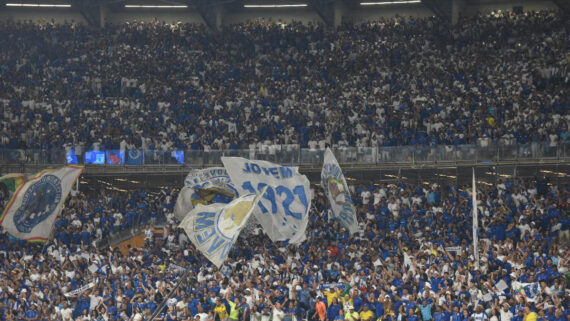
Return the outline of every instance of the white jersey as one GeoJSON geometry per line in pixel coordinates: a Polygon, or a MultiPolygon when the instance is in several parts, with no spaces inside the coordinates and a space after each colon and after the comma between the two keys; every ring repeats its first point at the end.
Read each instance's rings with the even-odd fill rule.
{"type": "Polygon", "coordinates": [[[500,310],[500,321],[511,321],[513,314],[508,310],[505,312],[504,310],[500,310]]]}
{"type": "Polygon", "coordinates": [[[480,312],[482,313],[476,313],[472,314],[472,320],[475,321],[488,321],[489,319],[488,315],[484,312],[480,312]]]}

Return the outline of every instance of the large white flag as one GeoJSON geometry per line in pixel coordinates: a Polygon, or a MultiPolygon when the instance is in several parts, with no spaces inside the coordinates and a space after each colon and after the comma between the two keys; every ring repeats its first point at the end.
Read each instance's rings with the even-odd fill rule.
{"type": "Polygon", "coordinates": [[[218,203],[207,205],[198,204],[184,219],[180,224],[179,227],[184,229],[190,240],[202,254],[218,267],[222,265],[238,237],[240,232],[247,222],[260,198],[254,194],[249,194],[244,196],[237,198],[228,204],[218,203]]]}
{"type": "Polygon", "coordinates": [[[308,215],[312,198],[309,181],[306,176],[299,173],[297,168],[282,166],[266,161],[253,160],[237,157],[222,157],[222,161],[234,185],[241,194],[260,192],[265,186],[269,186],[253,214],[262,226],[264,231],[272,241],[288,241],[293,244],[301,243],[305,238],[305,232],[308,222],[308,215]]]}
{"type": "Polygon", "coordinates": [[[199,200],[199,196],[195,193],[194,189],[188,186],[184,186],[180,191],[174,208],[174,214],[176,218],[181,222],[187,214],[193,209],[195,205],[200,204],[208,204],[204,201],[199,200]]]}
{"type": "Polygon", "coordinates": [[[358,225],[356,211],[350,195],[350,191],[348,188],[345,178],[339,165],[334,155],[331,150],[327,148],[324,155],[324,162],[321,174],[321,184],[330,202],[334,217],[352,234],[358,231],[358,225]]]}
{"type": "Polygon", "coordinates": [[[0,219],[0,223],[6,231],[16,238],[32,241],[46,241],[50,234],[56,218],[61,211],[64,203],[75,181],[83,170],[83,166],[74,166],[70,165],[57,170],[45,170],[37,174],[31,178],[17,190],[9,203],[6,207],[0,219]]]}
{"type": "Polygon", "coordinates": [[[214,167],[198,170],[193,170],[185,177],[184,186],[181,190],[177,199],[174,211],[175,217],[182,221],[187,214],[198,204],[206,205],[213,203],[228,203],[233,199],[238,196],[238,191],[234,188],[226,171],[223,167],[214,167]]]}

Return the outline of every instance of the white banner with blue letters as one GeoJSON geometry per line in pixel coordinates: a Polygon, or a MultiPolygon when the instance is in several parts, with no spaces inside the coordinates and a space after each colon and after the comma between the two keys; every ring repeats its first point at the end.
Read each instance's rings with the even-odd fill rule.
{"type": "Polygon", "coordinates": [[[252,193],[258,193],[266,186],[268,187],[254,212],[256,218],[272,241],[287,241],[292,244],[298,244],[305,240],[305,232],[308,222],[308,215],[312,198],[309,180],[306,176],[299,173],[297,168],[283,166],[265,161],[253,160],[237,157],[222,157],[222,161],[234,185],[241,194],[252,193]]]}
{"type": "Polygon", "coordinates": [[[190,240],[203,255],[219,268],[228,256],[230,250],[236,241],[242,229],[246,224],[260,198],[254,194],[248,194],[235,199],[228,204],[218,203],[207,205],[198,204],[184,219],[180,224],[179,227],[184,229],[190,240]]]}
{"type": "Polygon", "coordinates": [[[181,221],[197,204],[228,203],[238,196],[238,191],[234,188],[226,171],[223,167],[213,167],[199,170],[192,170],[186,177],[184,181],[184,186],[180,192],[175,206],[174,213],[176,218],[181,221]]]}

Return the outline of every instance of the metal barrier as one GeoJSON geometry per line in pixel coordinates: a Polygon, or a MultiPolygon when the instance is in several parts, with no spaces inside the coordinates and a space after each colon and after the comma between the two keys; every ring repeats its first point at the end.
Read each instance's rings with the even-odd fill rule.
{"type": "Polygon", "coordinates": [[[104,236],[97,244],[97,247],[100,249],[109,247],[124,241],[142,233],[146,225],[149,224],[153,227],[164,227],[167,223],[166,217],[162,216],[156,219],[151,218],[148,222],[141,222],[141,215],[138,215],[135,222],[131,225],[121,230],[108,232],[110,233],[104,236]]]}
{"type": "MultiPolygon", "coordinates": [[[[214,150],[210,151],[196,150],[125,150],[88,151],[77,153],[73,150],[52,149],[48,150],[0,149],[0,164],[29,164],[42,165],[83,164],[101,166],[167,166],[171,165],[199,167],[218,166],[222,164],[221,156],[235,156],[261,160],[267,160],[285,165],[304,166],[314,166],[322,164],[324,150],[301,148],[297,145],[280,145],[260,150],[214,150]]],[[[343,164],[375,165],[390,164],[403,164],[401,165],[473,162],[488,162],[557,159],[570,159],[570,142],[552,144],[548,142],[539,143],[513,144],[500,140],[484,146],[474,145],[428,145],[381,147],[336,147],[332,149],[339,162],[343,164]]]]}

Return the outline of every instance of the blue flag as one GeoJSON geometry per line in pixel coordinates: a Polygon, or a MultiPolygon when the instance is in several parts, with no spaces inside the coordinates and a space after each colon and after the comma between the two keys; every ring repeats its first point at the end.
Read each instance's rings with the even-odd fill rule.
{"type": "Polygon", "coordinates": [[[144,152],[141,150],[129,150],[127,153],[127,165],[143,165],[144,163],[144,152]]]}

